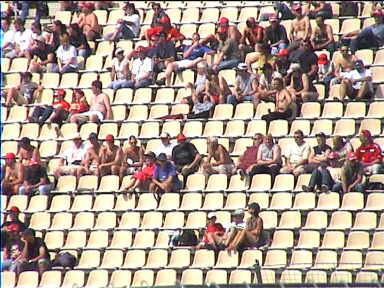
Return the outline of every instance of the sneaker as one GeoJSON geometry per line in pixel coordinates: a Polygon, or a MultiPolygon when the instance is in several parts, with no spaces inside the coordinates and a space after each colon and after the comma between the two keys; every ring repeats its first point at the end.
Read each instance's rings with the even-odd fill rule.
{"type": "Polygon", "coordinates": [[[321,187],[321,191],[322,193],[326,193],[329,192],[329,187],[327,185],[323,184],[321,187]]]}
{"type": "Polygon", "coordinates": [[[161,80],[157,80],[155,83],[160,86],[164,86],[165,84],[165,79],[159,79],[161,80]]]}
{"type": "Polygon", "coordinates": [[[305,192],[313,192],[314,189],[312,189],[314,188],[306,185],[302,185],[302,190],[305,192]]]}

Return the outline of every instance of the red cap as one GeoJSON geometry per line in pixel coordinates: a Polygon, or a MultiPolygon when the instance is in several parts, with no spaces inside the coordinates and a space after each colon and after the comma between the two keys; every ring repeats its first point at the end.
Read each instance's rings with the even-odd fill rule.
{"type": "Polygon", "coordinates": [[[16,159],[16,155],[13,153],[8,153],[5,155],[5,159],[9,160],[13,160],[16,159]]]}
{"type": "Polygon", "coordinates": [[[229,25],[229,19],[225,17],[221,17],[218,22],[219,25],[229,25]]]}
{"type": "Polygon", "coordinates": [[[20,210],[17,206],[13,206],[7,211],[10,212],[15,213],[19,213],[20,211],[20,210]]]}
{"type": "Polygon", "coordinates": [[[114,140],[114,136],[110,134],[108,136],[107,134],[105,141],[109,142],[113,142],[114,140]]]}
{"type": "Polygon", "coordinates": [[[332,152],[328,155],[328,159],[338,159],[339,157],[339,156],[336,152],[332,152]]]}
{"type": "Polygon", "coordinates": [[[375,17],[379,17],[383,16],[383,12],[380,10],[376,10],[372,12],[372,16],[375,17]]]}
{"type": "Polygon", "coordinates": [[[361,133],[362,134],[366,137],[368,138],[372,138],[371,132],[368,130],[362,130],[361,133]]]}
{"type": "Polygon", "coordinates": [[[269,17],[269,21],[272,21],[270,22],[274,21],[278,21],[278,15],[276,14],[271,14],[269,17]]]}
{"type": "Polygon", "coordinates": [[[222,34],[223,34],[227,33],[228,29],[228,27],[219,27],[217,31],[217,33],[222,34]]]}
{"type": "Polygon", "coordinates": [[[184,135],[181,133],[177,135],[176,138],[178,142],[182,142],[186,141],[186,139],[185,135],[184,135]]]}
{"type": "Polygon", "coordinates": [[[39,165],[40,164],[39,161],[38,161],[34,158],[32,158],[29,162],[29,166],[39,165]]]}
{"type": "Polygon", "coordinates": [[[7,232],[20,232],[20,225],[13,223],[15,224],[11,224],[6,227],[7,232]]]}
{"type": "Polygon", "coordinates": [[[289,50],[287,49],[284,49],[280,50],[278,54],[276,55],[278,56],[282,56],[280,57],[284,56],[288,56],[289,54],[289,50]]]}
{"type": "Polygon", "coordinates": [[[63,98],[66,94],[66,91],[62,89],[57,89],[59,90],[56,90],[54,95],[57,96],[63,96],[63,98]]]}
{"type": "Polygon", "coordinates": [[[327,64],[329,62],[328,59],[327,54],[323,53],[324,54],[320,54],[318,58],[318,64],[327,64]]]}
{"type": "Polygon", "coordinates": [[[166,15],[164,16],[160,19],[160,24],[170,24],[170,20],[169,16],[166,15]]]}
{"type": "Polygon", "coordinates": [[[347,155],[348,160],[357,160],[358,159],[356,153],[354,152],[349,152],[347,155]]]}
{"type": "Polygon", "coordinates": [[[298,11],[302,9],[301,5],[299,4],[294,4],[292,7],[293,10],[298,11]]]}

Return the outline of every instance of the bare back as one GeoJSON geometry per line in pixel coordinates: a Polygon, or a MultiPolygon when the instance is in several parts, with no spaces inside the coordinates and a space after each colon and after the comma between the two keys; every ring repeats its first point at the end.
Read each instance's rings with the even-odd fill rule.
{"type": "Polygon", "coordinates": [[[284,112],[288,109],[291,104],[292,100],[291,95],[287,89],[284,89],[280,91],[277,91],[276,96],[276,111],[280,112],[284,112]]]}
{"type": "Polygon", "coordinates": [[[309,36],[311,32],[310,24],[309,20],[307,16],[305,16],[300,19],[293,19],[291,23],[291,28],[293,31],[293,40],[304,40],[309,37],[306,34],[307,29],[308,31],[309,36]]]}
{"type": "Polygon", "coordinates": [[[223,145],[219,144],[218,144],[217,148],[210,152],[213,154],[211,154],[212,156],[217,162],[222,160],[223,159],[224,164],[232,164],[232,160],[228,152],[223,145]]]}

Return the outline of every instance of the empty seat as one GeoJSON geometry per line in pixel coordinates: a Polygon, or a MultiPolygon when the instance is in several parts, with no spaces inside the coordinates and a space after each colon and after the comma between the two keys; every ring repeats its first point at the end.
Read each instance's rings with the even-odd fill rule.
{"type": "Polygon", "coordinates": [[[344,246],[345,237],[344,235],[344,231],[327,231],[326,233],[325,231],[323,238],[321,248],[326,249],[336,249],[343,248],[344,246]]]}
{"type": "Polygon", "coordinates": [[[337,230],[344,230],[351,227],[352,225],[352,215],[350,212],[344,211],[336,211],[332,213],[332,216],[329,224],[328,229],[337,230]]]}
{"type": "Polygon", "coordinates": [[[319,231],[315,231],[307,230],[309,231],[303,230],[305,231],[301,231],[300,234],[296,248],[303,249],[309,249],[318,248],[320,243],[320,233],[319,231]]]}
{"type": "Polygon", "coordinates": [[[286,251],[277,249],[275,250],[268,250],[266,254],[266,257],[264,263],[263,268],[272,269],[276,269],[285,267],[287,264],[287,258],[286,251]]]}
{"type": "Polygon", "coordinates": [[[191,266],[191,268],[209,268],[214,266],[215,262],[215,260],[214,251],[210,250],[202,249],[196,251],[193,262],[191,266]]]}
{"type": "Polygon", "coordinates": [[[292,231],[288,230],[278,230],[280,231],[275,231],[273,235],[272,242],[270,246],[270,248],[276,248],[278,249],[289,248],[293,247],[294,242],[293,233],[292,231]]]}
{"type": "Polygon", "coordinates": [[[351,272],[345,271],[333,271],[330,277],[330,283],[352,283],[352,276],[351,272]]]}
{"type": "Polygon", "coordinates": [[[232,253],[230,256],[227,251],[220,251],[218,255],[218,258],[215,266],[213,267],[218,268],[226,268],[224,269],[230,268],[234,268],[238,266],[239,258],[239,254],[238,252],[232,253]]]}
{"type": "Polygon", "coordinates": [[[203,283],[203,271],[199,269],[187,269],[182,272],[181,283],[183,285],[202,285],[203,283]]]}
{"type": "Polygon", "coordinates": [[[206,285],[226,285],[227,283],[227,272],[226,270],[212,269],[213,270],[209,270],[206,275],[205,282],[206,285]]]}
{"type": "Polygon", "coordinates": [[[62,279],[61,271],[45,271],[42,276],[39,285],[39,287],[45,288],[52,287],[60,287],[61,285],[61,277],[62,279]]]}
{"type": "MultiPolygon", "coordinates": [[[[110,280],[109,285],[113,287],[119,287],[130,286],[131,282],[132,275],[131,271],[127,270],[115,270],[114,272],[113,270],[110,280]]],[[[115,11],[117,10],[113,10],[111,11],[115,11]]]]}
{"type": "Polygon", "coordinates": [[[336,267],[337,263],[337,255],[336,251],[328,250],[320,250],[316,255],[315,264],[314,262],[313,268],[318,269],[332,269],[336,267]]]}
{"type": "Polygon", "coordinates": [[[132,284],[133,287],[145,287],[152,286],[154,282],[154,271],[150,270],[146,270],[142,269],[144,270],[137,270],[134,275],[133,277],[132,284]]]}
{"type": "Polygon", "coordinates": [[[152,231],[140,231],[136,233],[135,238],[133,243],[132,248],[138,248],[142,249],[151,247],[154,245],[154,241],[155,233],[152,231]]]}
{"type": "Polygon", "coordinates": [[[281,274],[281,276],[280,281],[283,283],[302,283],[302,271],[298,270],[294,270],[288,269],[290,270],[284,270],[281,274]]]}
{"type": "Polygon", "coordinates": [[[170,257],[169,263],[167,267],[170,268],[175,268],[173,269],[189,267],[191,261],[189,249],[175,249],[177,250],[173,250],[170,257]]]}
{"type": "Polygon", "coordinates": [[[18,278],[17,285],[16,287],[19,288],[25,287],[34,288],[38,286],[38,277],[39,279],[38,272],[36,271],[25,271],[20,274],[18,278]]]}
{"type": "Polygon", "coordinates": [[[242,285],[246,284],[251,283],[252,273],[250,270],[246,270],[240,269],[239,270],[235,270],[231,271],[228,283],[231,284],[242,284],[242,285]]]}

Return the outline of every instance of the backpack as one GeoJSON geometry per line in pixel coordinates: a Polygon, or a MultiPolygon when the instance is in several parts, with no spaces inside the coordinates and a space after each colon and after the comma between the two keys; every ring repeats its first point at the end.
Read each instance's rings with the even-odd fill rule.
{"type": "Polygon", "coordinates": [[[68,267],[71,269],[76,266],[77,261],[76,257],[68,252],[64,252],[64,253],[57,254],[52,264],[53,267],[58,266],[63,266],[61,267],[66,268],[68,267]]]}
{"type": "Polygon", "coordinates": [[[384,184],[380,182],[368,182],[366,186],[366,190],[384,190],[384,184]]]}
{"type": "Polygon", "coordinates": [[[194,231],[190,229],[187,229],[183,231],[178,240],[177,246],[195,246],[198,244],[198,240],[194,231]]]}

